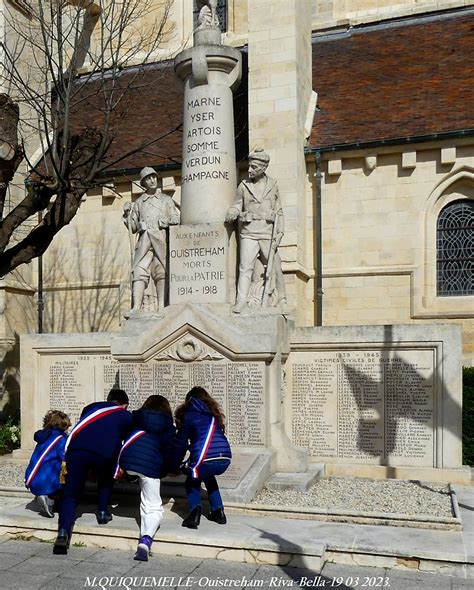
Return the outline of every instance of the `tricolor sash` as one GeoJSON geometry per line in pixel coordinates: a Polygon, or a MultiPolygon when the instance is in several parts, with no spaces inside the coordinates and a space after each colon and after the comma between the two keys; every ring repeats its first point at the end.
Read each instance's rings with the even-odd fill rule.
{"type": "Polygon", "coordinates": [[[192,469],[192,477],[197,479],[199,476],[199,467],[203,462],[205,458],[211,443],[215,430],[216,426],[216,422],[215,417],[212,417],[210,425],[198,460],[196,464],[192,469]]]}
{"type": "Polygon", "coordinates": [[[116,468],[114,474],[114,479],[118,479],[119,474],[120,470],[120,459],[123,451],[131,444],[139,438],[146,433],[146,431],[140,430],[135,432],[134,432],[123,444],[118,457],[117,462],[116,468]]]}
{"type": "Polygon", "coordinates": [[[86,427],[97,420],[101,418],[116,412],[121,411],[125,411],[122,406],[113,406],[99,409],[94,411],[83,418],[75,425],[68,437],[65,447],[65,455],[71,441],[86,427]]]}
{"type": "Polygon", "coordinates": [[[32,481],[36,475],[42,463],[46,457],[50,452],[63,437],[61,433],[52,441],[38,459],[31,472],[28,478],[25,482],[25,486],[29,489],[32,481]]]}

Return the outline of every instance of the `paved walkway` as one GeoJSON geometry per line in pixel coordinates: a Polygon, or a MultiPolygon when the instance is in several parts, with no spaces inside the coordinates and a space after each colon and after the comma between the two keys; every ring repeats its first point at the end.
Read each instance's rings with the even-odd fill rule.
{"type": "Polygon", "coordinates": [[[133,551],[71,547],[68,556],[53,556],[51,544],[34,541],[7,540],[0,536],[0,588],[12,590],[72,590],[90,588],[132,590],[138,588],[190,589],[195,590],[220,587],[249,588],[336,588],[340,590],[354,589],[385,588],[391,590],[463,590],[472,589],[474,581],[453,577],[406,571],[401,572],[380,567],[351,566],[327,563],[319,570],[239,563],[210,559],[165,556],[155,553],[146,564],[133,561],[133,551]]]}
{"type": "Polygon", "coordinates": [[[104,526],[96,525],[93,505],[82,505],[68,556],[52,556],[52,541],[56,535],[57,520],[41,517],[31,496],[1,495],[0,500],[0,588],[71,588],[98,587],[102,589],[159,587],[168,588],[249,587],[368,588],[455,590],[474,587],[474,487],[456,487],[463,526],[463,531],[455,531],[314,521],[243,515],[230,512],[228,525],[220,526],[203,519],[198,531],[181,528],[182,513],[179,506],[167,505],[165,523],[157,534],[152,560],[144,564],[132,561],[138,532],[137,519],[137,496],[119,497],[112,522],[104,526]]]}

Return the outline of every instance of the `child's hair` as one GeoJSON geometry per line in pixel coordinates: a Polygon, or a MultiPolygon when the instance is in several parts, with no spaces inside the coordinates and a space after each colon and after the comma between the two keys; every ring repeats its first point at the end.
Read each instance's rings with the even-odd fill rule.
{"type": "Polygon", "coordinates": [[[175,418],[178,426],[180,426],[184,412],[189,408],[191,398],[199,399],[206,403],[221,429],[225,433],[225,422],[224,424],[225,417],[217,401],[202,387],[195,386],[186,394],[185,402],[178,407],[175,412],[175,418]]]}
{"type": "Polygon", "coordinates": [[[44,417],[43,422],[43,428],[55,428],[60,430],[65,431],[71,426],[71,422],[69,416],[63,412],[58,410],[49,410],[44,417]]]}
{"type": "Polygon", "coordinates": [[[129,404],[129,400],[128,396],[124,390],[120,389],[112,388],[109,393],[107,397],[107,401],[110,402],[115,402],[120,405],[127,405],[129,404]]]}
{"type": "Polygon", "coordinates": [[[160,411],[167,414],[167,415],[172,416],[172,412],[171,407],[168,400],[164,396],[158,395],[150,395],[143,404],[141,409],[147,410],[160,411]]]}

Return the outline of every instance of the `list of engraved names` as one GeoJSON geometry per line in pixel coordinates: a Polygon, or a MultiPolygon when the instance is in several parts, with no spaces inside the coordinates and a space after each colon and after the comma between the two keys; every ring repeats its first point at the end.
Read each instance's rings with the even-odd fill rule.
{"type": "Polygon", "coordinates": [[[84,406],[95,401],[104,400],[112,387],[121,387],[128,393],[131,410],[139,408],[149,395],[158,393],[168,398],[173,409],[182,402],[190,389],[196,385],[205,387],[219,402],[226,416],[227,434],[233,444],[247,446],[265,446],[264,383],[264,364],[257,362],[231,362],[226,360],[190,362],[166,361],[152,361],[145,363],[119,363],[109,355],[64,355],[59,358],[54,356],[44,358],[45,368],[49,374],[47,408],[60,409],[69,414],[73,423],[77,421],[84,406]]]}
{"type": "Polygon", "coordinates": [[[219,402],[226,416],[227,431],[230,441],[234,444],[248,446],[263,446],[265,442],[264,413],[264,368],[262,363],[219,361],[203,361],[186,363],[170,361],[155,361],[137,364],[128,363],[120,365],[120,386],[128,392],[132,407],[139,407],[148,396],[158,392],[166,397],[173,408],[183,402],[188,391],[196,385],[205,387],[219,402]]]}
{"type": "Polygon", "coordinates": [[[433,351],[421,349],[404,349],[399,351],[365,350],[337,352],[330,351],[292,352],[290,376],[292,395],[292,439],[295,444],[307,448],[311,456],[377,464],[434,466],[434,370],[433,351]]]}

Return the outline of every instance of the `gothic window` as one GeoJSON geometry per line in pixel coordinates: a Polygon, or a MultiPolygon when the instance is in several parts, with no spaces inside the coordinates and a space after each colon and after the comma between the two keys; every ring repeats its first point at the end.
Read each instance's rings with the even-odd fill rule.
{"type": "MultiPolygon", "coordinates": [[[[216,10],[219,21],[221,32],[227,32],[227,0],[217,0],[217,8],[216,10]]],[[[199,13],[199,9],[198,9],[196,0],[194,0],[194,9],[193,13],[194,21],[194,27],[198,26],[197,25],[197,18],[199,13]]]]}
{"type": "Polygon", "coordinates": [[[461,296],[474,295],[474,201],[459,200],[450,203],[442,209],[439,215],[437,225],[437,296],[461,296]]]}

